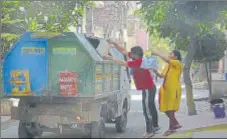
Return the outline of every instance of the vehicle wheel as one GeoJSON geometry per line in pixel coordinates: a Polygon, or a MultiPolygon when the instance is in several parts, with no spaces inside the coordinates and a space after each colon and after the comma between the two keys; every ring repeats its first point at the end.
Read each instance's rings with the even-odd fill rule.
{"type": "Polygon", "coordinates": [[[34,136],[29,133],[26,128],[24,123],[21,121],[19,122],[18,133],[18,137],[21,138],[34,138],[34,136]]]}
{"type": "Polygon", "coordinates": [[[101,118],[99,122],[92,122],[91,127],[91,138],[105,138],[105,121],[101,118]]]}
{"type": "Polygon", "coordinates": [[[119,133],[125,132],[127,123],[127,109],[125,108],[123,108],[122,112],[123,112],[121,116],[117,118],[116,119],[115,128],[116,126],[116,131],[119,133]]]}

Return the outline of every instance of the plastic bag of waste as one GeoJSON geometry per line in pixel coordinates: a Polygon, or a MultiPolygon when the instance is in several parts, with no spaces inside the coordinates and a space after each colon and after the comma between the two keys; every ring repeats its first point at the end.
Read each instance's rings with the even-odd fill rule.
{"type": "Polygon", "coordinates": [[[156,57],[149,57],[151,58],[144,57],[142,60],[141,68],[146,69],[150,69],[150,70],[154,69],[157,70],[158,68],[158,62],[156,57]]]}
{"type": "MultiPolygon", "coordinates": [[[[153,57],[147,58],[148,57],[144,57],[142,60],[142,62],[140,68],[151,70],[157,70],[158,68],[158,63],[157,58],[153,57]]],[[[130,68],[130,75],[132,75],[134,71],[134,69],[132,68],[130,68]]]]}

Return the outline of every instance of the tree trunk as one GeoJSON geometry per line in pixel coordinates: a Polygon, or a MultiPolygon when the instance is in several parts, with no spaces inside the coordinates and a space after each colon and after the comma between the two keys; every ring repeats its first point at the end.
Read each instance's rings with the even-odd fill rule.
{"type": "Polygon", "coordinates": [[[184,69],[183,73],[184,81],[186,89],[187,102],[188,110],[188,114],[189,116],[194,115],[198,114],[197,113],[195,107],[194,99],[193,94],[193,90],[192,83],[190,77],[190,68],[196,51],[196,47],[194,46],[194,42],[191,40],[189,45],[187,53],[185,58],[184,65],[184,69]]]}
{"type": "Polygon", "coordinates": [[[209,75],[209,82],[210,80],[209,85],[210,99],[211,100],[213,96],[212,92],[213,94],[212,89],[212,71],[211,62],[209,60],[209,71],[208,69],[209,73],[208,71],[209,75]]]}
{"type": "Polygon", "coordinates": [[[212,92],[211,87],[211,75],[210,77],[211,73],[209,71],[210,63],[206,62],[205,61],[205,66],[206,72],[207,80],[209,91],[209,99],[211,99],[212,95],[212,93],[211,90],[212,92]],[[209,63],[209,68],[208,66],[209,63]]]}

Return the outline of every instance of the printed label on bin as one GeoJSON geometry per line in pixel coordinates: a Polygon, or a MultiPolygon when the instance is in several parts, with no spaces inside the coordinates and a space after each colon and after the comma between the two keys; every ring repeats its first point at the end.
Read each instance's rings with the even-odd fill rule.
{"type": "Polygon", "coordinates": [[[73,72],[65,71],[67,72],[60,72],[59,79],[59,85],[60,91],[60,95],[65,96],[76,96],[78,92],[77,87],[77,73],[73,72]]]}
{"type": "Polygon", "coordinates": [[[45,48],[33,47],[22,47],[22,54],[25,55],[44,55],[45,53],[45,48]]]}
{"type": "Polygon", "coordinates": [[[10,96],[27,96],[35,94],[31,91],[29,75],[29,71],[27,70],[14,70],[10,72],[10,77],[11,91],[10,96]]]}
{"type": "Polygon", "coordinates": [[[96,74],[98,72],[102,72],[102,66],[101,65],[97,65],[96,68],[96,74]]]}
{"type": "Polygon", "coordinates": [[[96,74],[96,75],[95,79],[98,80],[102,80],[103,79],[103,75],[101,74],[96,74]]]}
{"type": "Polygon", "coordinates": [[[57,37],[63,35],[61,33],[57,33],[45,32],[41,32],[37,33],[33,33],[32,35],[32,38],[50,38],[57,37]]]}
{"type": "Polygon", "coordinates": [[[60,47],[56,47],[58,48],[53,48],[53,54],[56,55],[76,55],[76,48],[70,48],[60,47]]]}

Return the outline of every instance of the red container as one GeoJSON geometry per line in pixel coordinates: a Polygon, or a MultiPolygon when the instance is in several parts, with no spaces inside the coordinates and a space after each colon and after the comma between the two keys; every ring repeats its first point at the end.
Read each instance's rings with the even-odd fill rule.
{"type": "Polygon", "coordinates": [[[65,72],[60,72],[59,77],[59,81],[60,95],[63,96],[77,96],[78,92],[77,83],[77,79],[78,77],[76,72],[64,71],[65,72]]]}

